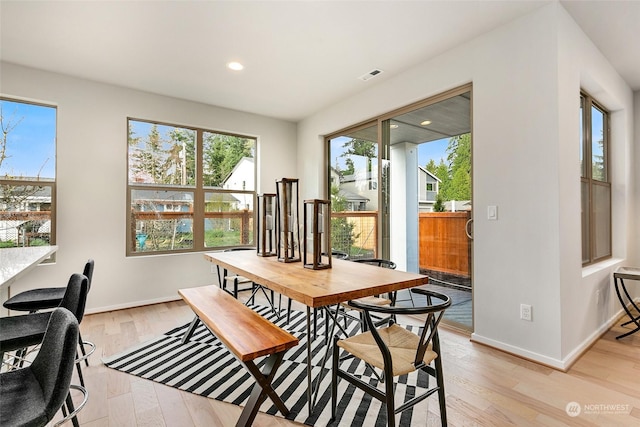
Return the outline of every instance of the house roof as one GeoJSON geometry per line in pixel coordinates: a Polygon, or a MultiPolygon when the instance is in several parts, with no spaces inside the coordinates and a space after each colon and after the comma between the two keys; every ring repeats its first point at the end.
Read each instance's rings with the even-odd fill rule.
{"type": "MultiPolygon", "coordinates": [[[[163,195],[160,193],[165,193],[164,191],[152,190],[144,190],[136,189],[134,193],[136,197],[132,197],[132,202],[141,201],[151,201],[159,203],[193,203],[193,193],[178,190],[174,191],[168,191],[163,195]]],[[[218,202],[234,203],[239,201],[233,194],[226,192],[219,192],[221,193],[216,193],[218,197],[218,202]]],[[[221,188],[217,187],[215,188],[219,189],[221,188]]]]}
{"type": "Polygon", "coordinates": [[[338,195],[348,201],[353,202],[361,202],[363,201],[366,202],[371,200],[359,194],[352,192],[348,190],[341,189],[338,191],[338,195]]]}
{"type": "Polygon", "coordinates": [[[241,166],[243,162],[249,162],[253,164],[254,162],[254,158],[248,157],[242,157],[236,164],[232,170],[223,180],[223,184],[227,182],[227,181],[241,166]]]}
{"type": "Polygon", "coordinates": [[[435,175],[429,171],[425,168],[421,166],[419,166],[419,170],[420,170],[433,178],[439,182],[441,182],[441,180],[435,175]]]}

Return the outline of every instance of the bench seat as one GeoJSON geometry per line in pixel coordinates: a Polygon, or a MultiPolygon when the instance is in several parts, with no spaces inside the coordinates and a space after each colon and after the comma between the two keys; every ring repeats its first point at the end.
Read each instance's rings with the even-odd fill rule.
{"type": "Polygon", "coordinates": [[[288,415],[288,410],[280,398],[272,388],[271,383],[286,351],[298,345],[299,339],[269,321],[218,287],[214,285],[182,289],[178,291],[184,301],[189,305],[197,316],[183,337],[183,343],[188,341],[198,322],[202,322],[235,356],[255,378],[257,382],[238,422],[237,426],[247,426],[251,425],[262,402],[269,397],[284,415],[288,415]],[[253,361],[263,356],[268,356],[261,373],[253,361]]]}

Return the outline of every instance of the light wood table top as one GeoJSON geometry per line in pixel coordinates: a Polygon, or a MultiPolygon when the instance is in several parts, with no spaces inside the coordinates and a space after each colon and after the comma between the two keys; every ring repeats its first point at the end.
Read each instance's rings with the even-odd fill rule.
{"type": "Polygon", "coordinates": [[[320,270],[304,268],[302,262],[287,263],[279,262],[276,257],[258,257],[254,251],[205,252],[205,259],[305,305],[309,307],[317,308],[367,296],[382,294],[421,285],[428,283],[428,277],[424,275],[383,268],[344,260],[332,259],[332,268],[320,270]]]}

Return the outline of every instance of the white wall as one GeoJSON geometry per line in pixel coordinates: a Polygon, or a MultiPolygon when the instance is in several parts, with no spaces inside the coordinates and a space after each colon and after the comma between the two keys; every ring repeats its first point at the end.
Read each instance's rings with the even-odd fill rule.
{"type": "MultiPolygon", "coordinates": [[[[624,112],[618,116],[613,144],[629,151],[632,135],[629,113],[633,111],[628,88],[576,26],[559,4],[553,3],[414,68],[302,121],[298,128],[299,152],[298,161],[305,198],[324,186],[323,172],[317,164],[310,168],[310,159],[324,155],[321,136],[469,82],[473,82],[473,142],[474,268],[473,272],[475,340],[560,368],[565,368],[576,350],[610,318],[611,310],[594,311],[594,305],[581,302],[591,299],[595,285],[582,278],[581,256],[578,128],[579,89],[585,75],[594,72],[624,112]],[[520,303],[533,305],[533,322],[519,320],[520,303]],[[499,221],[487,221],[487,205],[499,206],[499,221]],[[578,48],[574,55],[581,60],[570,64],[560,57],[570,48],[578,48]]],[[[639,244],[632,240],[628,218],[632,215],[629,204],[623,204],[615,210],[615,257],[623,257],[639,244]]],[[[615,154],[613,167],[617,170],[615,185],[624,187],[623,194],[614,196],[614,204],[627,196],[631,183],[630,164],[615,154]]],[[[596,276],[609,277],[613,263],[592,268],[596,276]]]]}
{"type": "Polygon", "coordinates": [[[618,266],[632,262],[631,255],[638,243],[632,236],[634,228],[632,222],[637,211],[633,209],[633,193],[638,180],[634,180],[635,169],[632,156],[633,148],[633,94],[628,87],[564,9],[558,7],[559,49],[559,79],[558,94],[561,122],[568,124],[562,125],[559,137],[560,158],[563,166],[559,168],[560,198],[561,260],[562,354],[568,363],[589,347],[591,341],[611,326],[621,309],[612,284],[612,274],[618,266]],[[575,94],[581,87],[610,111],[611,127],[610,162],[611,160],[613,259],[582,269],[580,267],[581,248],[573,243],[575,233],[579,232],[580,222],[575,220],[574,214],[580,202],[580,189],[578,181],[571,178],[579,174],[579,163],[575,152],[577,147],[562,141],[579,141],[579,127],[567,125],[578,122],[579,117],[576,105],[575,94]]]}
{"type": "Polygon", "coordinates": [[[87,81],[0,62],[0,87],[3,96],[19,97],[57,105],[57,243],[59,247],[56,264],[40,266],[22,280],[12,285],[12,294],[27,288],[47,285],[64,286],[72,272],[80,272],[87,258],[95,258],[96,264],[93,284],[88,301],[87,312],[111,308],[132,306],[142,303],[178,298],[176,289],[213,283],[214,277],[201,253],[126,258],[125,254],[126,220],[126,199],[127,117],[147,119],[237,133],[258,137],[258,192],[275,192],[275,180],[284,176],[296,176],[296,125],[288,122],[87,81]]]}

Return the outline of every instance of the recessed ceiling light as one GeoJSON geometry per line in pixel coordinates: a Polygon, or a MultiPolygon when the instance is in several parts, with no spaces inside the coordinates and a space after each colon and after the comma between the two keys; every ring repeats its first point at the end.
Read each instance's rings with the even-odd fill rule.
{"type": "Polygon", "coordinates": [[[425,120],[420,123],[422,126],[426,126],[431,124],[433,122],[430,120],[425,120]]]}
{"type": "Polygon", "coordinates": [[[244,67],[241,63],[237,62],[231,62],[227,64],[227,66],[228,68],[235,71],[239,71],[244,69],[244,67]]]}

